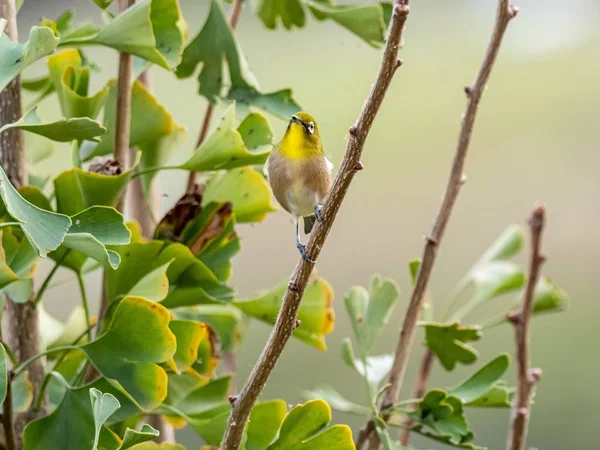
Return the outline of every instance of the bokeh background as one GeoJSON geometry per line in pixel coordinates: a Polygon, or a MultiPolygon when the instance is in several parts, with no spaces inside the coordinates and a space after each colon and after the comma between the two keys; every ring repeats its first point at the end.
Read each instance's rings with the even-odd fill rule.
{"type": "MultiPolygon", "coordinates": [[[[532,417],[529,446],[538,449],[598,449],[600,392],[596,387],[600,371],[599,348],[600,163],[600,3],[596,0],[519,0],[520,14],[510,26],[480,109],[466,167],[467,178],[443,242],[431,286],[434,303],[440,304],[463,273],[508,224],[524,222],[535,201],[545,201],[550,215],[544,245],[549,258],[543,273],[553,278],[573,298],[568,312],[535,319],[533,327],[532,359],[544,372],[532,417]]],[[[291,403],[302,400],[303,391],[324,383],[333,384],[344,395],[357,402],[365,402],[361,382],[339,358],[341,340],[351,332],[343,306],[343,294],[354,284],[366,285],[374,272],[396,279],[402,290],[402,299],[376,349],[381,353],[392,352],[410,291],[406,261],[419,257],[445,187],[466,100],[462,88],[473,80],[488,41],[496,7],[496,0],[433,0],[413,3],[401,55],[405,63],[397,74],[367,142],[363,159],[365,170],[356,177],[319,260],[318,272],[332,283],[336,293],[337,326],[328,339],[329,350],[322,354],[292,339],[265,390],[262,398],[283,397],[291,403]]],[[[317,117],[328,156],[338,167],[345,149],[347,131],[360,110],[380,63],[380,54],[334,23],[310,20],[303,30],[266,30],[254,14],[254,0],[249,0],[241,17],[238,35],[251,66],[266,91],[291,85],[300,104],[317,117]]],[[[242,295],[250,295],[288,278],[298,259],[289,217],[278,211],[256,226],[240,226],[244,246],[234,262],[234,284],[242,295]]],[[[196,79],[180,81],[160,68],[152,68],[151,76],[156,96],[189,130],[188,142],[174,158],[182,161],[191,154],[206,102],[197,95],[196,79]]],[[[54,18],[66,8],[74,8],[78,18],[101,22],[97,7],[87,0],[26,0],[18,18],[21,40],[26,40],[28,29],[43,17],[54,18]]],[[[477,442],[494,450],[504,448],[509,411],[469,410],[469,419],[477,432],[477,442]]],[[[239,379],[246,378],[271,329],[265,325],[253,322],[239,354],[239,379]]],[[[69,272],[60,272],[58,278],[68,283],[51,290],[44,307],[61,319],[80,301],[69,272]]],[[[512,329],[507,326],[490,329],[476,346],[485,362],[503,350],[514,351],[512,329]]],[[[104,68],[93,80],[93,90],[116,75],[116,52],[92,47],[87,54],[104,68]]],[[[168,209],[183,191],[186,177],[177,171],[160,175],[163,208],[168,209]]],[[[208,6],[207,0],[180,0],[192,34],[202,26],[208,6]]],[[[475,369],[465,366],[449,375],[438,364],[434,367],[431,386],[450,386],[475,369]]],[[[418,334],[402,395],[410,396],[422,350],[422,334],[418,334]]],[[[52,160],[37,171],[54,174],[70,165],[67,146],[58,146],[52,160]]],[[[42,104],[39,111],[44,119],[58,117],[58,102],[53,97],[42,104]]],[[[198,448],[202,442],[192,431],[184,430],[179,436],[188,449],[198,448]]],[[[503,309],[508,296],[473,316],[473,320],[503,309]]],[[[419,449],[441,449],[443,445],[414,437],[413,443],[419,449]]],[[[337,413],[333,419],[359,428],[363,420],[337,413]]],[[[44,74],[43,62],[27,71],[26,77],[44,74]]],[[[273,118],[274,129],[280,138],[287,124],[273,118]]],[[[88,287],[98,289],[98,275],[87,276],[88,287]]],[[[514,380],[512,368],[507,379],[514,380]]]]}

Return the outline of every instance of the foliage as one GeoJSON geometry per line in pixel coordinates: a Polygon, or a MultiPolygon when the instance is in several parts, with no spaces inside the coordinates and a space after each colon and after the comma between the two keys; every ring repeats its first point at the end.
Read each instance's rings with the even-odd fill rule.
{"type": "MultiPolygon", "coordinates": [[[[25,426],[23,449],[182,450],[181,445],[153,442],[160,432],[147,425],[137,426],[145,415],[156,415],[176,427],[189,426],[209,445],[219,446],[232,405],[228,397],[233,377],[220,365],[222,354],[236,354],[250,319],[274,326],[288,283],[281,283],[250,298],[240,298],[232,284],[233,258],[240,250],[239,224],[262,222],[275,208],[269,186],[260,170],[274,145],[274,132],[266,113],[286,120],[300,108],[290,87],[266,93],[251,70],[221,0],[211,0],[200,31],[189,40],[178,0],[142,0],[118,14],[112,0],[92,0],[101,10],[104,24],[76,23],[71,10],[31,28],[26,44],[12,42],[4,32],[8,21],[0,18],[0,91],[45,56],[47,75],[22,80],[22,88],[37,94],[27,112],[14,123],[0,123],[0,133],[19,129],[26,137],[29,185],[15,189],[4,168],[0,167],[0,299],[19,303],[31,300],[38,309],[46,353],[46,379],[35,389],[25,369],[31,361],[13,361],[11,349],[0,342],[0,401],[16,413],[40,407],[46,397],[49,409],[25,426]],[[182,163],[168,164],[187,136],[187,130],[137,76],[155,65],[182,79],[198,75],[198,93],[213,106],[225,105],[221,121],[182,163]],[[163,218],[158,217],[150,240],[142,237],[138,223],[128,222],[116,208],[128,185],[139,176],[145,197],[149,197],[151,183],[161,170],[203,173],[202,183],[181,196],[163,218]],[[99,67],[86,57],[86,48],[95,45],[134,55],[129,143],[136,155],[126,170],[111,158],[117,131],[118,79],[102,79],[96,92],[89,92],[93,77],[99,76],[99,67]],[[82,303],[63,324],[42,309],[55,272],[62,266],[78,279],[82,303]],[[53,141],[71,144],[70,167],[46,179],[35,174],[53,151],[53,141]],[[83,275],[104,269],[103,286],[105,306],[97,318],[90,315],[83,275]],[[38,116],[38,103],[55,96],[62,118],[48,123],[38,116]],[[33,282],[40,261],[48,256],[55,264],[36,293],[33,282]]],[[[389,354],[371,354],[400,296],[396,282],[374,275],[369,289],[354,286],[343,299],[355,334],[342,343],[342,359],[366,386],[368,406],[350,401],[332,387],[326,385],[308,393],[311,401],[291,407],[282,399],[263,400],[253,407],[243,443],[245,450],[355,449],[350,428],[332,424],[331,408],[374,419],[387,448],[403,448],[392,441],[376,408],[394,357],[389,354]]],[[[463,322],[472,311],[502,295],[519,293],[526,279],[521,268],[510,259],[522,249],[522,229],[512,226],[490,248],[458,283],[445,311],[422,322],[426,346],[449,372],[459,364],[474,364],[480,356],[473,346],[487,327],[507,323],[507,313],[480,327],[463,322]],[[471,298],[454,308],[470,288],[471,298]]],[[[421,398],[398,403],[385,412],[391,426],[404,426],[406,419],[414,431],[458,448],[476,448],[465,411],[475,407],[507,408],[512,403],[512,391],[502,379],[510,360],[504,353],[483,366],[469,378],[449,389],[432,389],[421,398]]],[[[390,3],[339,5],[330,0],[258,0],[254,12],[267,29],[304,27],[308,12],[317,20],[336,23],[372,47],[382,46],[393,7],[390,3]]],[[[306,288],[293,336],[317,350],[327,350],[326,338],[334,329],[333,288],[326,279],[315,276],[306,288]]],[[[534,314],[564,310],[568,296],[549,279],[541,279],[535,292],[534,314]]],[[[409,264],[413,283],[419,268],[418,260],[409,264]]]]}

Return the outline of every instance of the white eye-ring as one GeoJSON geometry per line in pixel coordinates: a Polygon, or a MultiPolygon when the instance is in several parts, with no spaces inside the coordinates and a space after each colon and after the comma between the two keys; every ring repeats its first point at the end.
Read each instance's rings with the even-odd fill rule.
{"type": "Polygon", "coordinates": [[[307,129],[310,135],[314,133],[315,126],[314,128],[314,124],[312,121],[308,123],[307,129]]]}

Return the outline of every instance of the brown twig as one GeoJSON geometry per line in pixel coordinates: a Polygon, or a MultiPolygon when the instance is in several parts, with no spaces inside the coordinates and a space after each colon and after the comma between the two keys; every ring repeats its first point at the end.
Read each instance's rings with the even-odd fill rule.
{"type": "Polygon", "coordinates": [[[539,280],[541,267],[545,260],[545,256],[541,252],[541,244],[542,234],[545,224],[545,205],[539,205],[533,211],[529,221],[532,243],[529,264],[529,275],[520,311],[509,314],[509,320],[514,324],[517,350],[517,392],[514,413],[512,419],[512,425],[507,443],[507,450],[524,450],[529,422],[531,396],[533,387],[539,380],[541,373],[541,369],[530,369],[530,349],[529,326],[532,313],[535,289],[539,280]]]}
{"type": "MultiPolygon", "coordinates": [[[[206,108],[196,145],[195,150],[197,150],[204,141],[208,133],[214,110],[213,104],[209,103],[206,108]]],[[[244,0],[234,0],[229,17],[229,23],[232,29],[235,30],[240,16],[244,0]]],[[[186,192],[191,192],[194,188],[197,182],[198,172],[190,172],[188,178],[186,192]]]]}
{"type": "MultiPolygon", "coordinates": [[[[330,192],[323,206],[323,220],[316,225],[307,244],[307,253],[313,261],[317,260],[334,220],[348,190],[355,173],[363,168],[360,160],[366,139],[400,62],[397,57],[405,23],[409,12],[409,7],[400,0],[396,0],[393,14],[388,31],[387,41],[378,75],[356,122],[349,130],[349,138],[345,155],[330,192]]],[[[239,447],[250,412],[266,383],[296,326],[296,315],[306,286],[313,269],[314,264],[300,259],[292,275],[283,299],[283,304],[269,338],[243,389],[235,401],[222,444],[222,450],[235,450],[239,447]]]]}
{"type": "MultiPolygon", "coordinates": [[[[429,349],[427,349],[422,360],[418,379],[413,396],[414,399],[422,398],[425,393],[430,375],[432,366],[434,359],[434,353],[429,349]]],[[[401,445],[407,447],[409,443],[412,429],[412,422],[410,419],[406,419],[405,424],[406,425],[401,434],[400,441],[401,445]]]]}
{"type": "MultiPolygon", "coordinates": [[[[431,235],[427,237],[420,269],[400,333],[389,380],[390,386],[386,391],[381,406],[381,411],[390,407],[396,402],[405,375],[408,358],[414,337],[419,316],[422,308],[430,277],[436,260],[437,252],[464,179],[463,171],[479,103],[500,48],[501,42],[510,20],[516,16],[518,9],[510,4],[508,0],[499,0],[494,30],[481,67],[472,86],[465,88],[468,100],[466,112],[463,119],[454,160],[443,201],[437,216],[431,235]]],[[[372,436],[377,445],[373,445],[369,448],[379,448],[379,437],[374,433],[374,425],[371,420],[361,433],[363,440],[356,445],[366,443],[365,437],[372,436]]]]}
{"type": "MultiPolygon", "coordinates": [[[[117,96],[115,126],[114,151],[114,160],[119,163],[123,172],[127,170],[129,166],[129,155],[131,100],[131,81],[133,61],[131,54],[123,52],[119,54],[119,60],[117,86],[117,96]]],[[[119,9],[122,13],[128,8],[135,4],[135,0],[119,0],[119,9]]],[[[117,210],[123,213],[125,206],[126,192],[125,190],[117,206],[117,210]]]]}
{"type": "MultiPolygon", "coordinates": [[[[16,303],[9,299],[6,306],[7,341],[19,363],[41,352],[41,346],[38,311],[33,303],[34,293],[29,300],[23,303],[16,303]]],[[[26,157],[23,132],[18,129],[13,129],[0,134],[0,162],[12,184],[17,188],[28,184],[26,157]]],[[[20,76],[16,76],[0,94],[0,126],[17,121],[22,115],[20,76]]],[[[0,0],[0,17],[6,18],[8,23],[5,32],[14,43],[18,42],[18,35],[15,0],[0,0]]],[[[16,448],[22,448],[22,431],[27,423],[39,415],[32,409],[14,415],[14,428],[13,433],[16,443],[16,448]]],[[[33,389],[33,396],[37,395],[44,378],[44,362],[41,358],[28,367],[28,376],[33,389]]],[[[46,403],[42,402],[42,413],[46,403]]]]}

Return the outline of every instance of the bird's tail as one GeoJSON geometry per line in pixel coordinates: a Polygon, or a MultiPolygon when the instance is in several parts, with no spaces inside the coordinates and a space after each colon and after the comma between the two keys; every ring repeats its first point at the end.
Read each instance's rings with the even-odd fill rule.
{"type": "Polygon", "coordinates": [[[310,234],[313,228],[316,221],[316,216],[312,215],[314,216],[309,216],[303,217],[304,227],[304,231],[306,235],[310,234]]]}

